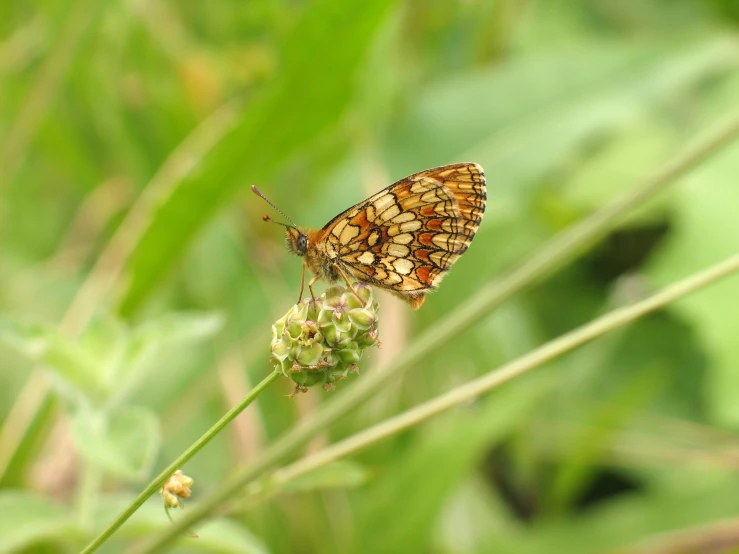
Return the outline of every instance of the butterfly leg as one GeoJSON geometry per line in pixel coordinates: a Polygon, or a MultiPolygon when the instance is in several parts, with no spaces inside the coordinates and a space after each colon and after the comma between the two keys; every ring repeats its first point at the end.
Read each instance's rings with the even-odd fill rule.
{"type": "Polygon", "coordinates": [[[360,303],[364,304],[364,300],[360,297],[358,293],[351,283],[348,277],[341,267],[335,264],[334,263],[334,267],[337,271],[342,277],[345,281],[347,285],[358,299],[359,299],[360,303]]]}
{"type": "Polygon", "coordinates": [[[316,276],[313,276],[311,280],[309,281],[308,286],[312,299],[314,303],[316,302],[315,295],[312,286],[318,279],[320,277],[316,276]]]}

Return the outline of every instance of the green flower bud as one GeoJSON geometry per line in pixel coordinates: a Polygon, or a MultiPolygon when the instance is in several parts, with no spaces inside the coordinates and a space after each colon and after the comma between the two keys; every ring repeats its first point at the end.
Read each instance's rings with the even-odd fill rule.
{"type": "Polygon", "coordinates": [[[284,340],[279,340],[273,342],[272,353],[272,357],[277,360],[281,361],[285,359],[289,356],[290,352],[290,345],[284,340]]]}
{"type": "Polygon", "coordinates": [[[376,322],[376,316],[371,310],[363,308],[349,310],[348,317],[352,323],[357,329],[368,330],[374,326],[376,322]]]}
{"type": "Polygon", "coordinates": [[[345,348],[340,351],[339,356],[344,363],[345,361],[347,367],[351,364],[356,364],[361,358],[362,351],[360,349],[357,343],[352,341],[347,344],[345,348]]]}
{"type": "Polygon", "coordinates": [[[325,377],[323,372],[317,371],[302,371],[291,373],[290,377],[298,386],[305,387],[310,387],[325,382],[325,377]]]}
{"type": "Polygon", "coordinates": [[[292,307],[287,314],[272,325],[271,359],[275,369],[290,377],[297,385],[295,392],[304,391],[308,387],[323,383],[325,390],[332,390],[334,382],[346,378],[349,371],[355,371],[365,349],[378,343],[377,327],[379,306],[373,298],[372,289],[367,285],[359,283],[354,285],[355,292],[343,286],[332,286],[321,296],[315,300],[306,300],[292,307]]]}
{"type": "Polygon", "coordinates": [[[313,345],[302,347],[296,359],[297,363],[302,367],[308,367],[318,365],[322,356],[324,348],[320,343],[314,343],[313,345]]]}
{"type": "Polygon", "coordinates": [[[343,286],[338,285],[327,288],[324,295],[321,296],[327,300],[325,301],[330,301],[335,298],[340,297],[347,289],[343,286]]]}
{"type": "Polygon", "coordinates": [[[301,335],[303,331],[302,323],[299,319],[295,318],[296,319],[290,318],[286,326],[285,331],[288,336],[292,339],[297,340],[301,335]]]}
{"type": "Polygon", "coordinates": [[[281,336],[284,330],[285,326],[285,318],[282,318],[274,323],[272,326],[272,334],[273,338],[281,336]]]}
{"type": "Polygon", "coordinates": [[[335,326],[331,325],[326,325],[322,327],[323,333],[326,344],[333,348],[339,345],[342,339],[342,334],[335,326]]]}
{"type": "Polygon", "coordinates": [[[375,327],[374,329],[370,329],[356,337],[356,341],[359,348],[362,349],[366,348],[369,346],[379,345],[378,337],[378,333],[375,327]]]}

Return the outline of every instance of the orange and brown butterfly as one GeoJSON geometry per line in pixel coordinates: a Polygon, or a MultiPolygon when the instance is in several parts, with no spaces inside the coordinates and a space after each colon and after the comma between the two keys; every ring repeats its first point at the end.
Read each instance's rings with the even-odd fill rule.
{"type": "MultiPolygon", "coordinates": [[[[312,285],[318,279],[333,281],[343,278],[353,291],[350,278],[388,290],[406,300],[416,310],[423,304],[426,294],[435,290],[451,267],[467,249],[480,224],[486,206],[486,184],[483,169],[475,163],[455,163],[422,171],[402,179],[338,215],[318,230],[300,228],[264,197],[255,186],[251,189],[290,221],[291,225],[281,224],[287,228],[286,240],[289,250],[303,258],[303,274],[300,295],[302,299],[306,267],[314,274],[308,285],[314,299],[312,285]]],[[[264,221],[275,221],[264,215],[264,221]]]]}

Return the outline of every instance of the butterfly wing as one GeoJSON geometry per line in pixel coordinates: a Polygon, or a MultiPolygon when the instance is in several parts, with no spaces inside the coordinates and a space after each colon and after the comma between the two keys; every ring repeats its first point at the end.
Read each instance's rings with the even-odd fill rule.
{"type": "Polygon", "coordinates": [[[407,299],[415,309],[422,304],[426,293],[436,288],[459,256],[466,251],[480,224],[486,204],[486,187],[484,173],[479,165],[471,163],[459,163],[425,170],[402,179],[334,218],[319,231],[319,240],[324,241],[327,256],[355,278],[392,291],[407,299]]]}

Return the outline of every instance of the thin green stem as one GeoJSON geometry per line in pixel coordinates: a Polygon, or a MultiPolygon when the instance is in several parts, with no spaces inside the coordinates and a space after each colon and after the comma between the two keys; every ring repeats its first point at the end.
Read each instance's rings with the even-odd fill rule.
{"type": "Polygon", "coordinates": [[[273,371],[246,395],[242,401],[230,410],[215,424],[184,452],[157,476],[131,503],[128,507],[124,510],[92,541],[83,549],[82,554],[87,554],[95,551],[134,513],[139,509],[148,498],[159,490],[163,484],[175,471],[179,469],[217,435],[227,425],[255,400],[259,394],[263,391],[282,374],[273,371]]]}
{"type": "Polygon", "coordinates": [[[205,499],[186,514],[173,526],[161,532],[141,549],[142,553],[161,552],[170,540],[206,517],[238,490],[244,487],[270,468],[286,460],[289,455],[304,445],[314,436],[365,402],[385,386],[390,375],[398,375],[433,351],[468,329],[510,296],[539,281],[578,255],[611,229],[629,213],[728,144],[739,135],[739,113],[698,142],[668,162],[656,172],[629,190],[625,194],[554,238],[541,250],[512,272],[481,289],[468,300],[438,323],[429,328],[392,361],[368,374],[326,404],[310,418],[304,421],[274,443],[249,465],[238,469],[205,499]]]}
{"type": "Polygon", "coordinates": [[[473,380],[326,448],[316,452],[274,473],[270,480],[272,485],[283,485],[292,479],[305,474],[340,458],[356,452],[370,445],[422,422],[451,408],[465,403],[484,394],[517,377],[557,358],[588,342],[627,324],[649,313],[659,309],[717,281],[739,271],[739,254],[689,277],[635,304],[614,310],[593,321],[559,337],[479,378],[473,380]]]}

